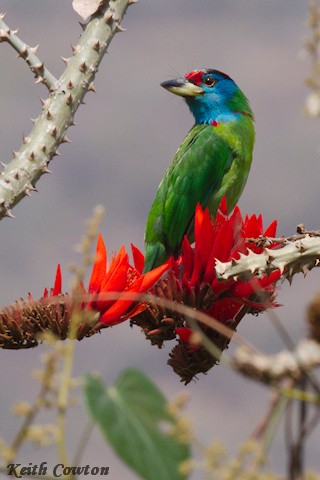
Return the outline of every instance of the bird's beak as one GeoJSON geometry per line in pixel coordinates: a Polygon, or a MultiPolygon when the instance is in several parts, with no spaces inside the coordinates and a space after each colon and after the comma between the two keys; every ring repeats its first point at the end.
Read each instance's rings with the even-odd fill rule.
{"type": "Polygon", "coordinates": [[[172,80],[166,81],[160,84],[164,88],[174,94],[184,97],[192,97],[197,96],[203,94],[204,90],[200,87],[183,78],[180,78],[172,80]]]}

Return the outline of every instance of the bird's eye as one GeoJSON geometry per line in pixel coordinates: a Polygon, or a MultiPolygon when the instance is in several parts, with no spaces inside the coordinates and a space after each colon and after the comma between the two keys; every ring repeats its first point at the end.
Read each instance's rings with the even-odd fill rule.
{"type": "Polygon", "coordinates": [[[206,76],[204,80],[204,84],[208,87],[212,87],[216,82],[215,82],[214,78],[213,78],[209,76],[206,76]]]}

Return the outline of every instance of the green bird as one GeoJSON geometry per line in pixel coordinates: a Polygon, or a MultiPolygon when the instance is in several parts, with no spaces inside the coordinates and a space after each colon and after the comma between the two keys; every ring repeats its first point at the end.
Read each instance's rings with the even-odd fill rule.
{"type": "Polygon", "coordinates": [[[226,194],[228,212],[233,210],[243,190],[250,170],[255,133],[254,128],[254,117],[247,98],[232,79],[227,75],[215,69],[193,70],[182,78],[166,81],[161,84],[165,89],[184,98],[195,119],[195,123],[177,151],[158,188],[146,223],[145,240],[145,254],[144,273],[163,263],[172,255],[176,256],[180,253],[182,240],[185,234],[192,242],[195,210],[199,202],[203,208],[208,206],[212,216],[216,213],[222,197],[226,194]]]}

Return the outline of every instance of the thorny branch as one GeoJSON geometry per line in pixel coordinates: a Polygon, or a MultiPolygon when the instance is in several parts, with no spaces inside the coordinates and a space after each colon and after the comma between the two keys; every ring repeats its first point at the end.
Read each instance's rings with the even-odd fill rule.
{"type": "Polygon", "coordinates": [[[14,158],[6,165],[0,177],[0,220],[7,216],[12,216],[11,210],[21,199],[35,190],[36,183],[44,173],[49,173],[48,166],[53,156],[58,155],[57,147],[62,143],[69,141],[66,135],[67,128],[72,125],[75,114],[85,95],[89,90],[94,91],[93,81],[101,61],[112,39],[117,32],[122,31],[121,21],[130,3],[135,3],[135,0],[109,0],[104,3],[99,10],[84,27],[84,31],[77,46],[73,47],[73,53],[70,59],[64,59],[67,65],[65,70],[57,82],[45,68],[43,62],[38,61],[34,51],[18,39],[15,32],[11,31],[2,20],[0,38],[9,42],[27,62],[39,81],[44,81],[51,90],[49,97],[42,102],[42,110],[30,133],[23,138],[23,143],[19,151],[14,152],[14,158]]]}
{"type": "Polygon", "coordinates": [[[320,236],[312,236],[306,234],[291,242],[292,237],[276,239],[271,239],[262,237],[258,240],[265,244],[270,244],[274,242],[283,244],[282,248],[272,249],[265,248],[263,252],[259,253],[255,253],[249,249],[247,254],[241,254],[239,260],[233,259],[229,262],[224,262],[216,261],[216,270],[217,278],[224,281],[232,279],[247,279],[255,275],[259,276],[272,273],[274,271],[279,269],[283,279],[287,278],[290,282],[295,274],[302,272],[304,275],[313,268],[319,265],[320,261],[320,236]]]}
{"type": "Polygon", "coordinates": [[[45,66],[43,62],[37,57],[36,52],[39,46],[31,47],[24,42],[19,38],[17,34],[18,30],[13,30],[8,27],[4,21],[5,14],[0,14],[0,42],[6,42],[12,46],[17,52],[19,57],[23,58],[34,74],[36,79],[36,83],[43,83],[47,87],[49,91],[53,90],[57,83],[57,79],[53,76],[45,66]]]}

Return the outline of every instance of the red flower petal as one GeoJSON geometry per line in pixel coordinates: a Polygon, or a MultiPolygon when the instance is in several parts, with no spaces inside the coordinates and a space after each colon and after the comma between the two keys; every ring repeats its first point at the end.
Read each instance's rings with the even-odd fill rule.
{"type": "Polygon", "coordinates": [[[269,226],[264,233],[264,235],[271,238],[276,236],[277,222],[277,220],[274,220],[269,226]]]}
{"type": "Polygon", "coordinates": [[[106,274],[107,262],[107,257],[106,248],[101,234],[99,234],[97,243],[96,252],[96,258],[94,263],[92,272],[91,277],[89,283],[88,291],[91,293],[96,293],[100,291],[102,281],[106,274]]]}
{"type": "Polygon", "coordinates": [[[135,268],[139,274],[141,274],[143,270],[144,264],[144,256],[142,253],[135,245],[131,244],[131,248],[133,257],[134,263],[135,268]]]}
{"type": "Polygon", "coordinates": [[[168,262],[164,264],[159,266],[152,270],[146,273],[139,278],[139,281],[142,277],[142,281],[141,292],[145,292],[149,291],[152,286],[156,283],[163,274],[163,273],[169,269],[169,264],[168,262]]]}
{"type": "Polygon", "coordinates": [[[122,291],[125,287],[127,283],[127,274],[129,266],[129,259],[128,255],[125,250],[124,246],[122,246],[118,254],[112,263],[110,268],[105,277],[102,283],[101,290],[118,291],[122,291]]]}
{"type": "Polygon", "coordinates": [[[62,286],[62,281],[61,268],[59,263],[57,267],[55,281],[52,293],[52,296],[60,295],[62,286]]]}

